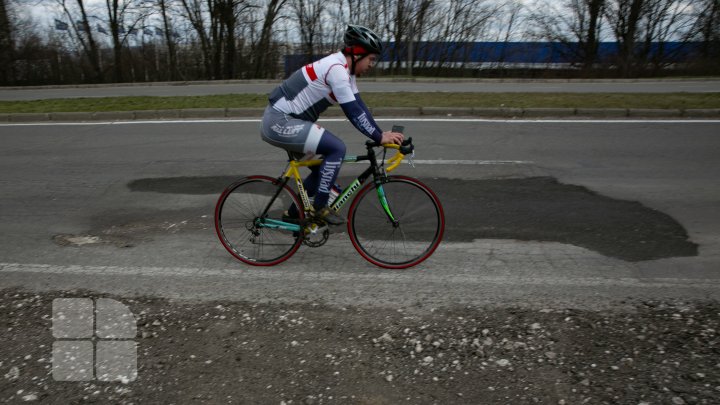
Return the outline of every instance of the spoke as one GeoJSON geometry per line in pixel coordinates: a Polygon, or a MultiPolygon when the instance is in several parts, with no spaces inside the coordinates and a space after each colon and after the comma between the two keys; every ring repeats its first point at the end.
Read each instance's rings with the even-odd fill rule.
{"type": "Polygon", "coordinates": [[[440,224],[440,213],[432,196],[421,187],[411,181],[401,180],[392,180],[384,185],[385,192],[392,215],[398,221],[396,226],[389,219],[372,189],[360,196],[353,214],[352,236],[359,251],[381,263],[400,266],[423,260],[427,254],[433,250],[437,243],[438,231],[440,224]]]}
{"type": "MultiPolygon", "coordinates": [[[[278,185],[273,183],[268,179],[251,179],[240,184],[226,196],[221,208],[219,226],[223,233],[225,246],[238,258],[251,264],[274,261],[289,257],[297,248],[299,241],[290,231],[266,227],[256,227],[253,222],[265,211],[269,203],[278,191],[278,185]]],[[[268,210],[268,218],[280,219],[284,204],[288,206],[295,200],[287,189],[283,189],[268,210]]]]}

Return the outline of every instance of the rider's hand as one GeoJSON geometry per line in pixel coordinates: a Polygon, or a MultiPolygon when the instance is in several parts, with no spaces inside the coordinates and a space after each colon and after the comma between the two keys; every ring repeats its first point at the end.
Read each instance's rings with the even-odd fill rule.
{"type": "Polygon", "coordinates": [[[404,135],[401,133],[397,132],[385,131],[382,135],[381,144],[398,144],[398,145],[402,144],[403,138],[404,140],[404,135]]]}

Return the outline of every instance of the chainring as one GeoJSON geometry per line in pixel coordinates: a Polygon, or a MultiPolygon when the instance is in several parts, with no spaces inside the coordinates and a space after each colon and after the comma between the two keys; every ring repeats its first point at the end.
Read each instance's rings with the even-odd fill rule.
{"type": "Polygon", "coordinates": [[[304,234],[303,243],[308,246],[313,248],[322,246],[326,243],[329,238],[330,234],[328,226],[326,223],[319,221],[321,222],[312,222],[303,228],[304,234]]]}

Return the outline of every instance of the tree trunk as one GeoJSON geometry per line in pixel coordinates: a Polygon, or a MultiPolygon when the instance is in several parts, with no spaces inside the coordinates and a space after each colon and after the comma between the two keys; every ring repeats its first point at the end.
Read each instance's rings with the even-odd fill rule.
{"type": "MultiPolygon", "coordinates": [[[[74,23],[73,26],[75,27],[76,33],[82,44],[85,50],[93,70],[94,76],[94,81],[101,82],[105,79],[100,61],[100,52],[92,34],[92,31],[84,5],[83,0],[76,0],[81,12],[81,19],[82,29],[78,28],[74,23]],[[85,39],[81,33],[82,30],[87,37],[85,39]]],[[[66,14],[72,19],[72,17],[65,8],[66,14]]]]}
{"type": "Polygon", "coordinates": [[[259,78],[268,76],[267,72],[272,56],[271,50],[272,34],[272,28],[282,8],[288,0],[270,0],[268,3],[259,41],[255,53],[255,70],[254,75],[259,78]]]}
{"type": "Polygon", "coordinates": [[[0,85],[9,85],[14,83],[14,45],[12,35],[12,28],[10,23],[10,19],[7,13],[7,8],[4,0],[0,0],[0,85]]]}
{"type": "Polygon", "coordinates": [[[178,74],[177,59],[174,38],[173,40],[172,34],[173,28],[170,24],[168,13],[167,3],[166,0],[159,0],[159,5],[161,9],[161,14],[163,22],[164,32],[164,37],[168,51],[169,78],[172,82],[178,80],[178,74]]]}

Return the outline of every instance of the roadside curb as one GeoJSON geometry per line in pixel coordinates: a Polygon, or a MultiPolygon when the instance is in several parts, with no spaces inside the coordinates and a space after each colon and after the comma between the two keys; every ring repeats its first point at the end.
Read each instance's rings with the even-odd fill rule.
{"type": "MultiPolygon", "coordinates": [[[[379,107],[370,109],[374,116],[381,117],[470,117],[518,119],[523,118],[619,118],[682,119],[720,119],[720,109],[641,109],[607,108],[603,109],[589,108],[495,108],[473,107],[379,107]]],[[[81,112],[25,113],[8,113],[0,114],[0,122],[20,123],[25,122],[71,122],[104,121],[207,119],[220,119],[261,118],[265,108],[208,108],[204,109],[143,110],[133,111],[81,112]]],[[[340,117],[345,116],[340,108],[335,107],[327,110],[322,116],[329,117],[340,117]]]]}

